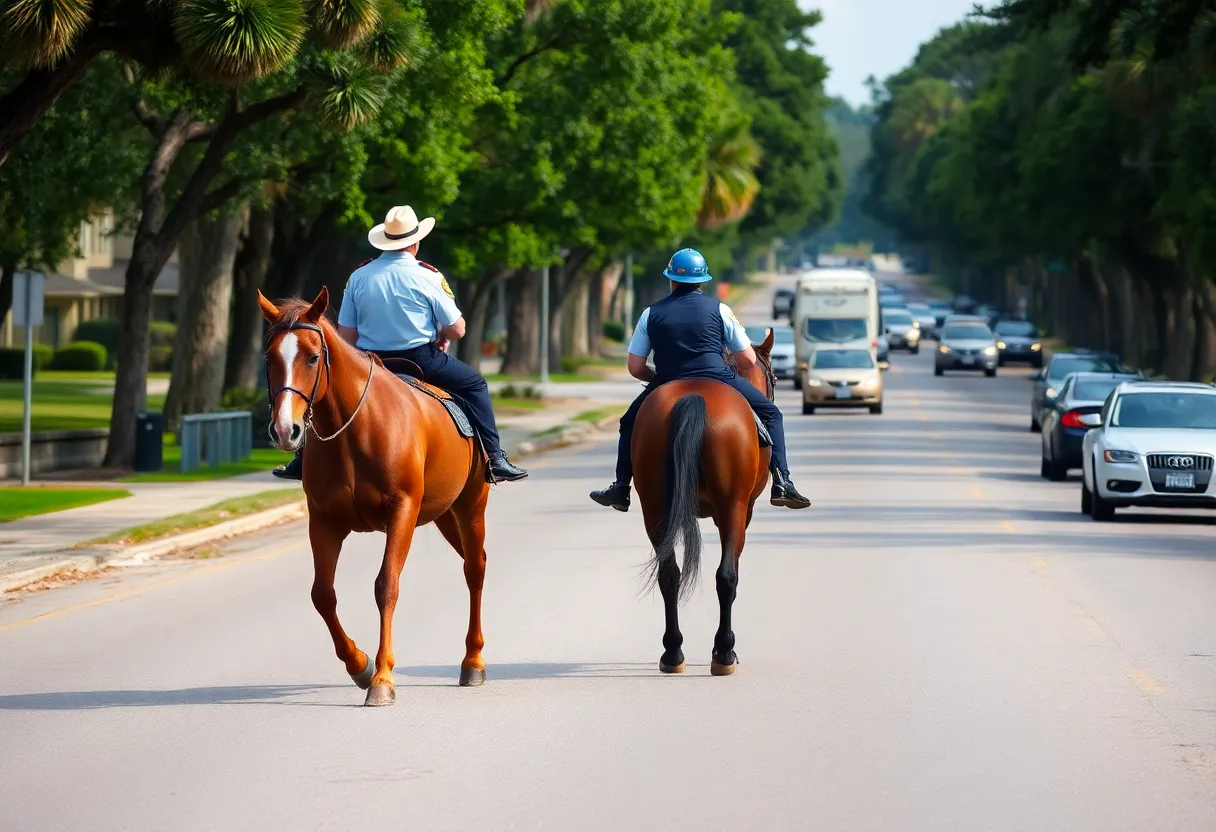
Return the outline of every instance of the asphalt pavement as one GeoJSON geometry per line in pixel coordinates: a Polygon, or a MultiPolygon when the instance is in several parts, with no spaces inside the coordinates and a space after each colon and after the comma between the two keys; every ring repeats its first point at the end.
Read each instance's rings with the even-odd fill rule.
{"type": "MultiPolygon", "coordinates": [[[[1196,513],[1121,512],[1115,524],[1098,524],[1079,514],[1079,482],[1047,483],[1038,478],[1038,437],[1027,432],[1028,371],[933,377],[930,350],[919,356],[893,353],[885,413],[798,414],[797,395],[786,382],[779,391],[795,478],[815,506],[799,513],[759,504],[742,558],[734,622],[741,665],[733,677],[711,678],[707,666],[718,611],[709,559],[702,588],[681,611],[689,672],[677,677],[657,673],[663,621],[659,597],[641,593],[641,568],[649,553],[638,510],[623,515],[594,505],[585,494],[612,479],[612,443],[559,451],[533,461],[529,480],[498,487],[491,497],[484,615],[488,684],[458,689],[468,599],[458,558],[430,527],[419,533],[404,573],[396,620],[397,706],[365,710],[310,602],[311,564],[303,524],[288,525],[196,558],[167,561],[0,602],[0,830],[418,829],[559,830],[1216,830],[1216,518],[1196,513]]],[[[375,649],[376,612],[371,592],[384,537],[364,534],[348,542],[338,574],[339,615],[362,649],[375,649]]],[[[764,322],[768,293],[743,310],[745,319],[764,322]]]]}

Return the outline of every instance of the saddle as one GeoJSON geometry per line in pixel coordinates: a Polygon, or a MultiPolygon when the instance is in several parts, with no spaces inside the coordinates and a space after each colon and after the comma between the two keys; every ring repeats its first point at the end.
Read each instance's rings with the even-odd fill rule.
{"type": "Polygon", "coordinates": [[[380,361],[387,369],[403,382],[440,403],[451,418],[460,436],[466,439],[480,438],[476,434],[470,419],[456,400],[444,391],[422,381],[420,368],[413,362],[403,358],[385,358],[380,361]]]}

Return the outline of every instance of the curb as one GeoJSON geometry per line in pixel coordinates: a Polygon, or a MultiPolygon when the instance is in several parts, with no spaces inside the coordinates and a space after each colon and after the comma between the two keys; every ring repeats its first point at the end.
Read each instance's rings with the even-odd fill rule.
{"type": "Polygon", "coordinates": [[[591,434],[605,429],[619,422],[620,416],[611,416],[592,422],[566,422],[557,431],[532,441],[525,441],[518,444],[515,449],[515,455],[519,457],[535,456],[549,451],[572,446],[588,439],[591,434]]]}
{"type": "Polygon", "coordinates": [[[138,545],[122,547],[96,547],[89,553],[69,555],[63,552],[52,552],[45,556],[54,560],[0,577],[0,593],[10,592],[44,579],[71,572],[86,574],[103,568],[139,565],[161,556],[259,530],[307,516],[306,502],[301,500],[210,526],[138,545]]]}

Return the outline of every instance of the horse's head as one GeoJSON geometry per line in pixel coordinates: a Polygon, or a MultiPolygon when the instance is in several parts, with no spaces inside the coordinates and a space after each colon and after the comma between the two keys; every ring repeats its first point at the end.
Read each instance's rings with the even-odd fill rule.
{"type": "Polygon", "coordinates": [[[259,292],[258,297],[262,313],[269,324],[265,344],[266,373],[271,412],[269,432],[274,445],[282,451],[294,452],[302,444],[314,404],[323,397],[328,387],[329,345],[337,336],[325,318],[329,298],[327,289],[323,287],[313,303],[297,299],[288,300],[278,307],[259,292]]]}
{"type": "Polygon", "coordinates": [[[739,371],[732,353],[728,353],[730,363],[735,366],[739,374],[760,390],[764,392],[770,401],[775,400],[776,380],[772,367],[771,351],[774,343],[774,331],[768,327],[767,336],[761,344],[753,345],[753,349],[756,355],[757,363],[747,371],[739,371]]]}

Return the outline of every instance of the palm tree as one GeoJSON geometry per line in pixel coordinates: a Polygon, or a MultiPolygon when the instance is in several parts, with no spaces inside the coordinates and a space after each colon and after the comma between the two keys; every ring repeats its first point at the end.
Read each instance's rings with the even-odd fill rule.
{"type": "Polygon", "coordinates": [[[150,71],[184,69],[196,80],[235,86],[276,72],[293,61],[310,33],[322,46],[339,51],[360,45],[383,65],[387,48],[400,39],[404,25],[399,13],[382,14],[379,0],[169,0],[140,4],[119,0],[0,0],[0,69],[21,72],[21,80],[0,99],[0,166],[63,92],[80,81],[90,61],[104,52],[116,52],[129,62],[150,71]]]}
{"type": "Polygon", "coordinates": [[[717,228],[746,216],[758,194],[760,185],[754,171],[760,162],[760,146],[750,134],[747,121],[735,113],[723,117],[717,130],[711,135],[705,162],[705,175],[697,221],[698,228],[705,230],[717,228]]]}

